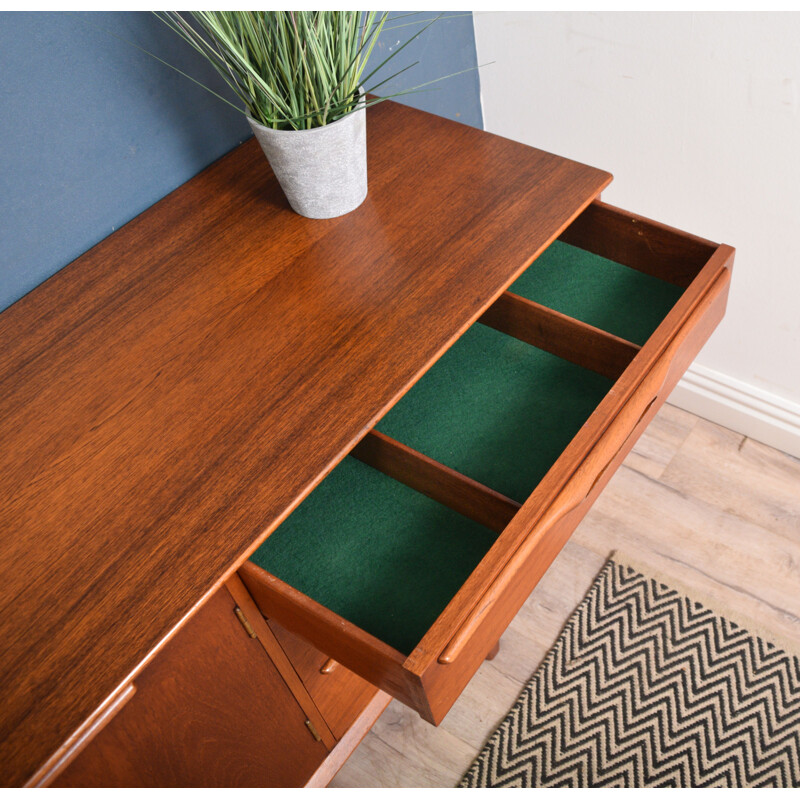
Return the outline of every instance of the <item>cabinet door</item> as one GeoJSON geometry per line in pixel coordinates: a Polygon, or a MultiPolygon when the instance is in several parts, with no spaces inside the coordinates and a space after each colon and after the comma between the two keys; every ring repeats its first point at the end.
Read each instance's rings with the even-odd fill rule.
{"type": "Polygon", "coordinates": [[[57,786],[168,786],[302,786],[325,759],[329,750],[311,734],[306,715],[257,639],[251,638],[235,614],[236,603],[224,586],[191,618],[135,681],[137,693],[52,783],[57,786]]]}

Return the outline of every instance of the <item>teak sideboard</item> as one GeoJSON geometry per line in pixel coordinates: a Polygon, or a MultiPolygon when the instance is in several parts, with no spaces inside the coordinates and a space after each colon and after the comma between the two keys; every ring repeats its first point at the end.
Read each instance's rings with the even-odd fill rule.
{"type": "Polygon", "coordinates": [[[368,112],[369,196],[358,210],[333,220],[310,220],[291,213],[254,139],[246,142],[93,248],[0,315],[0,461],[2,612],[0,616],[0,772],[6,785],[325,785],[394,696],[435,725],[441,721],[724,314],[734,250],[604,204],[598,197],[612,177],[603,171],[387,101],[368,112]]]}

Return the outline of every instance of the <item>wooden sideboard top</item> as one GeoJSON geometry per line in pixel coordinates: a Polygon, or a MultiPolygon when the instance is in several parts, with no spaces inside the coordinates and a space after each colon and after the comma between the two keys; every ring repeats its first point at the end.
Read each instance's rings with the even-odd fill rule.
{"type": "Polygon", "coordinates": [[[605,172],[393,103],[383,103],[368,111],[369,195],[360,209],[335,220],[308,220],[290,211],[255,140],[248,141],[116,232],[0,315],[0,576],[2,587],[0,622],[0,780],[9,784],[24,783],[220,582],[234,570],[458,336],[612,179],[605,172]]]}

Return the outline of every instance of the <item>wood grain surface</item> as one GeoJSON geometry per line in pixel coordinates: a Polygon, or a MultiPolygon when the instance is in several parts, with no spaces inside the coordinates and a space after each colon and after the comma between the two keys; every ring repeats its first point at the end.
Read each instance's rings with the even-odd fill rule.
{"type": "Polygon", "coordinates": [[[337,740],[343,739],[376,695],[383,694],[374,686],[325,655],[272,620],[267,620],[268,625],[305,686],[319,712],[337,740]]]}
{"type": "Polygon", "coordinates": [[[563,241],[674,284],[686,288],[697,276],[697,264],[706,262],[713,254],[717,245],[710,241],[607,204],[597,200],[559,238],[563,241]]]}
{"type": "Polygon", "coordinates": [[[480,318],[480,322],[567,360],[616,380],[628,366],[640,349],[638,345],[616,336],[511,292],[505,292],[498,299],[480,318]]]}
{"type": "Polygon", "coordinates": [[[275,787],[302,786],[317,771],[337,742],[316,741],[306,725],[307,714],[257,639],[251,639],[233,613],[237,602],[223,586],[153,660],[138,679],[136,695],[54,781],[56,787],[275,787]]]}
{"type": "MultiPolygon", "coordinates": [[[[226,582],[225,587],[236,603],[239,612],[243,612],[244,616],[251,628],[255,638],[265,651],[272,665],[277,671],[308,719],[314,727],[317,735],[329,751],[335,746],[337,737],[331,730],[295,667],[245,587],[238,575],[232,575],[226,582]]],[[[264,696],[268,699],[271,693],[265,689],[264,696]]]]}
{"type": "Polygon", "coordinates": [[[370,702],[349,728],[322,764],[306,783],[306,788],[326,788],[385,710],[391,700],[391,696],[379,690],[370,702]]]}
{"type": "Polygon", "coordinates": [[[378,431],[373,430],[359,442],[352,452],[353,456],[421,493],[498,533],[502,532],[521,505],[515,501],[378,431]]]}
{"type": "Polygon", "coordinates": [[[609,174],[421,112],[386,102],[368,112],[369,196],[361,208],[337,220],[309,220],[291,213],[256,143],[252,139],[149,209],[0,315],[0,577],[3,586],[0,615],[0,783],[23,784],[252,551],[435,360],[610,181],[609,174]]]}

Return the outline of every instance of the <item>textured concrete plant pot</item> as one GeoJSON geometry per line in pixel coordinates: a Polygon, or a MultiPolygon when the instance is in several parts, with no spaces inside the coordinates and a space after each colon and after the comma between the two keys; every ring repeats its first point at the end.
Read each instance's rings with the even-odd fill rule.
{"type": "Polygon", "coordinates": [[[330,124],[307,130],[274,130],[257,123],[248,116],[248,121],[272,168],[292,208],[305,217],[322,219],[340,216],[357,208],[367,196],[366,128],[366,108],[362,106],[357,110],[330,124]]]}

